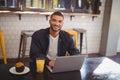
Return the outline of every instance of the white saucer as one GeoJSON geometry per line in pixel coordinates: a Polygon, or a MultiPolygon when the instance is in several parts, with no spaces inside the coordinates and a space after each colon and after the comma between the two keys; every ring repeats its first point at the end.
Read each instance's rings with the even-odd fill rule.
{"type": "Polygon", "coordinates": [[[25,68],[23,72],[16,72],[15,67],[11,67],[9,70],[9,72],[13,74],[20,75],[28,73],[30,70],[26,65],[25,68]]]}

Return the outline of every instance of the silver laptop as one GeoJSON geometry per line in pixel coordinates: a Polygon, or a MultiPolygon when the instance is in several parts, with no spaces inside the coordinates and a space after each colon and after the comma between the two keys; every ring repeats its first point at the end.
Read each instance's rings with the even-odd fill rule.
{"type": "Polygon", "coordinates": [[[55,63],[55,65],[52,70],[47,64],[47,68],[48,68],[50,72],[54,73],[61,72],[71,71],[80,70],[84,61],[84,59],[88,56],[84,55],[77,55],[73,56],[69,56],[57,57],[55,63]]]}

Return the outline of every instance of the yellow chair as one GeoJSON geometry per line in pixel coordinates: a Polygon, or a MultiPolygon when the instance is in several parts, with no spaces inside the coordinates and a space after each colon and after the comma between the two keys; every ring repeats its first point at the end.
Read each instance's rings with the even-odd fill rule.
{"type": "Polygon", "coordinates": [[[83,43],[83,35],[85,37],[85,41],[86,47],[85,45],[86,50],[86,53],[88,53],[87,46],[87,31],[85,29],[79,28],[74,28],[73,30],[77,32],[80,40],[80,46],[79,44],[80,48],[80,53],[82,53],[83,43]]]}
{"type": "Polygon", "coordinates": [[[7,64],[7,60],[6,53],[5,45],[4,38],[4,34],[1,30],[0,33],[0,41],[1,47],[2,55],[4,62],[4,64],[7,64]]]}
{"type": "Polygon", "coordinates": [[[75,41],[76,48],[78,48],[78,35],[77,31],[70,29],[66,29],[68,30],[63,30],[69,33],[70,35],[74,37],[74,41],[75,41]]]}

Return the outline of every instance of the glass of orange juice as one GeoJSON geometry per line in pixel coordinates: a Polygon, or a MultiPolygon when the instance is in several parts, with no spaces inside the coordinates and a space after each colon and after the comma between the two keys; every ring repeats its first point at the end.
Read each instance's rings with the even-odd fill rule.
{"type": "Polygon", "coordinates": [[[39,73],[43,73],[44,69],[45,60],[42,58],[36,58],[36,71],[39,73]]]}

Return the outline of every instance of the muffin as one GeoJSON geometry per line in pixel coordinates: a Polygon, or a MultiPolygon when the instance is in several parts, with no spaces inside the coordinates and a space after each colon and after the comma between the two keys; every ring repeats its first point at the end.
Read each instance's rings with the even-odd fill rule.
{"type": "Polygon", "coordinates": [[[23,62],[18,62],[15,64],[15,68],[16,72],[23,72],[25,68],[25,66],[23,62]]]}

